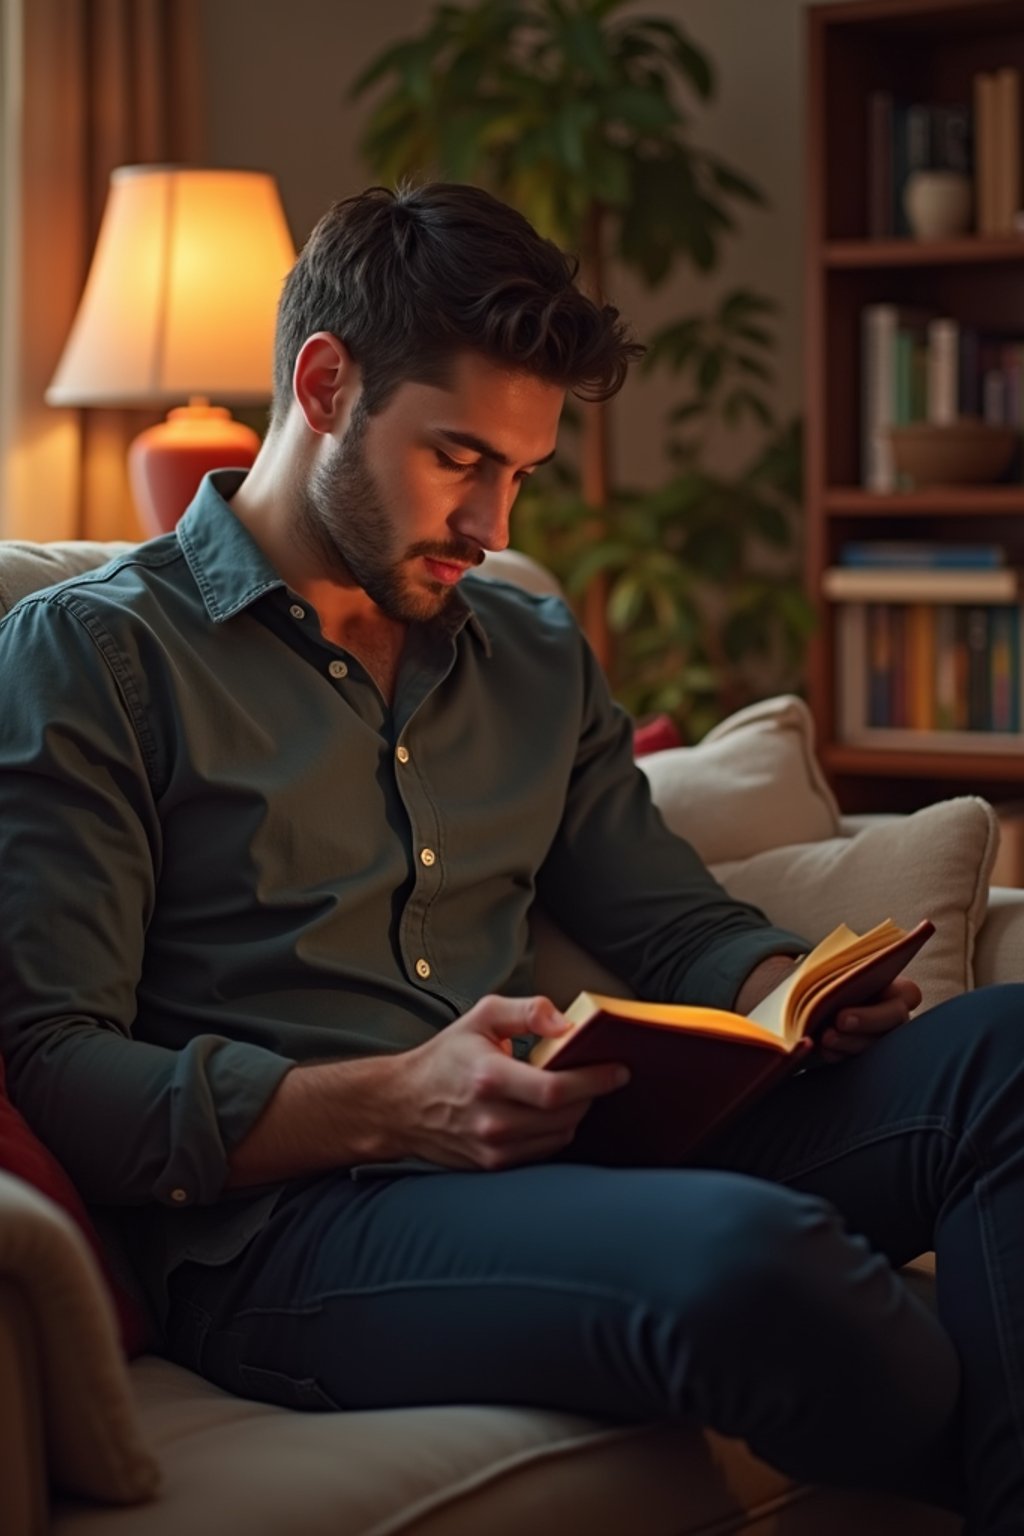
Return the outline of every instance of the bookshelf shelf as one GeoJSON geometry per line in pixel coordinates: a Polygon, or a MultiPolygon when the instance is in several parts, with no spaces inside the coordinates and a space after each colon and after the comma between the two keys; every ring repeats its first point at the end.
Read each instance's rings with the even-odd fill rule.
{"type": "Polygon", "coordinates": [[[889,267],[925,267],[1020,262],[1024,257],[1024,233],[1018,236],[1000,237],[972,236],[954,240],[921,241],[909,239],[832,241],[823,246],[822,257],[826,268],[838,270],[870,270],[889,267]]]}
{"type": "Polygon", "coordinates": [[[903,750],[883,750],[832,743],[821,746],[820,757],[827,771],[838,776],[851,776],[879,779],[897,778],[952,781],[958,784],[970,780],[977,785],[1005,782],[1019,787],[1021,772],[1021,757],[1006,753],[962,753],[914,752],[903,750]]]}
{"type": "MultiPolygon", "coordinates": [[[[1005,215],[1015,174],[999,159],[999,219],[983,221],[999,231],[931,241],[885,236],[885,228],[900,229],[899,217],[880,223],[880,210],[898,209],[900,178],[913,161],[909,122],[927,122],[945,150],[952,121],[976,130],[980,83],[1012,72],[1024,80],[1024,0],[835,0],[811,5],[807,12],[808,117],[806,126],[805,339],[807,581],[820,615],[808,668],[808,692],[823,762],[845,813],[914,809],[954,793],[982,793],[997,803],[1019,797],[1024,779],[1024,743],[984,750],[984,731],[958,728],[948,749],[872,740],[856,725],[881,707],[864,682],[879,678],[879,651],[849,638],[863,633],[838,603],[823,596],[823,575],[849,542],[907,540],[933,545],[998,544],[1011,564],[1024,565],[1024,484],[951,487],[885,494],[862,489],[867,434],[863,406],[869,390],[878,400],[878,377],[864,368],[865,317],[881,312],[946,318],[955,337],[1024,337],[1024,237],[1005,215]]],[[[897,681],[904,712],[912,683],[915,720],[921,716],[921,648],[897,681]]],[[[985,203],[991,215],[992,136],[989,122],[985,203]]],[[[1024,608],[1020,609],[1020,647],[1024,651],[1024,608]]],[[[975,182],[979,220],[985,211],[975,182]]],[[[1024,188],[1018,187],[1016,206],[1024,205],[1024,188]]],[[[1024,715],[1024,687],[1016,716],[1024,715]]]]}
{"type": "Polygon", "coordinates": [[[875,493],[855,487],[836,487],[826,490],[822,499],[823,510],[830,516],[877,518],[910,517],[976,518],[980,516],[1013,517],[1024,518],[1024,486],[984,486],[980,487],[954,487],[887,494],[875,493]]]}

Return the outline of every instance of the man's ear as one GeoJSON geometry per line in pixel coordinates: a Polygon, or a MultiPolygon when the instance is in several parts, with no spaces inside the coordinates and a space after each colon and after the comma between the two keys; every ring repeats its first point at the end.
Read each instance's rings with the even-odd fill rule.
{"type": "Polygon", "coordinates": [[[308,337],[298,353],[293,374],[293,394],[309,428],[317,434],[325,435],[344,428],[361,386],[361,372],[344,343],[330,332],[322,331],[308,337]]]}

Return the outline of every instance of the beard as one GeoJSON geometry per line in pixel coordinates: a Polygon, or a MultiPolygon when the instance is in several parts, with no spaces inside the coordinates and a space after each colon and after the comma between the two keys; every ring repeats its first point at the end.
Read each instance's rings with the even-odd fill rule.
{"type": "Polygon", "coordinates": [[[442,621],[453,616],[459,605],[455,588],[439,582],[414,583],[410,566],[420,557],[477,564],[484,558],[480,549],[460,540],[415,542],[397,554],[401,542],[396,520],[386,505],[366,457],[365,440],[369,416],[361,397],[355,404],[345,436],[316,467],[308,484],[300,491],[298,527],[300,539],[314,550],[331,574],[344,581],[353,580],[388,618],[401,623],[442,621]]]}

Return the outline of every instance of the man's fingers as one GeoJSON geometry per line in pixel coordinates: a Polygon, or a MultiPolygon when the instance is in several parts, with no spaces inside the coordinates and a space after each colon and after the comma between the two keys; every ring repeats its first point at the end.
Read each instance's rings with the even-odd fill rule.
{"type": "Polygon", "coordinates": [[[907,1005],[901,998],[893,998],[857,1009],[845,1010],[838,1015],[835,1026],[840,1035],[879,1036],[903,1025],[910,1015],[907,1005]]]}
{"type": "Polygon", "coordinates": [[[540,996],[524,998],[507,998],[492,995],[482,998],[458,1023],[498,1041],[531,1034],[547,1036],[558,1035],[568,1027],[565,1017],[548,998],[540,996]]]}

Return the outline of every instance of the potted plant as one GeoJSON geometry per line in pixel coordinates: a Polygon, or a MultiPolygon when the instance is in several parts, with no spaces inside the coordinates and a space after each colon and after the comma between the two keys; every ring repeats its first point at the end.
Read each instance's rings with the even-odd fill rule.
{"type": "MultiPolygon", "coordinates": [[[[437,4],[422,31],[390,47],[373,60],[351,87],[356,97],[375,92],[361,146],[375,174],[385,181],[433,175],[483,184],[519,208],[541,232],[580,255],[582,280],[594,297],[605,297],[610,260],[634,270],[649,287],[663,283],[682,263],[707,273],[715,267],[739,205],[763,202],[759,189],[731,165],[692,141],[693,111],[712,97],[715,79],[709,59],[673,20],[623,14],[628,0],[470,0],[464,4],[437,4]]],[[[587,633],[619,689],[634,693],[642,652],[663,642],[668,655],[685,645],[680,602],[672,609],[653,573],[685,558],[697,561],[690,573],[677,572],[676,595],[691,576],[721,583],[726,545],[736,552],[758,528],[742,531],[738,514],[729,541],[709,533],[678,541],[672,508],[698,499],[698,487],[724,495],[725,483],[705,470],[692,430],[674,443],[675,471],[662,499],[616,490],[609,459],[609,404],[580,406],[580,484],[533,497],[520,519],[520,543],[546,539],[542,557],[558,566],[582,604],[587,633]]],[[[688,318],[656,337],[651,362],[677,369],[683,382],[696,381],[672,424],[694,426],[717,411],[767,413],[765,365],[764,301],[742,292],[728,298],[715,323],[688,318]]],[[[782,463],[771,455],[736,478],[730,506],[757,502],[758,488],[782,463]]],[[[686,699],[693,700],[694,667],[724,667],[707,638],[684,666],[686,699]]],[[[765,513],[759,531],[778,540],[780,525],[765,513]]],[[[736,649],[743,623],[736,617],[724,651],[736,649]]],[[[751,620],[746,643],[761,632],[751,620]]],[[[683,697],[673,713],[690,713],[683,697]]]]}

